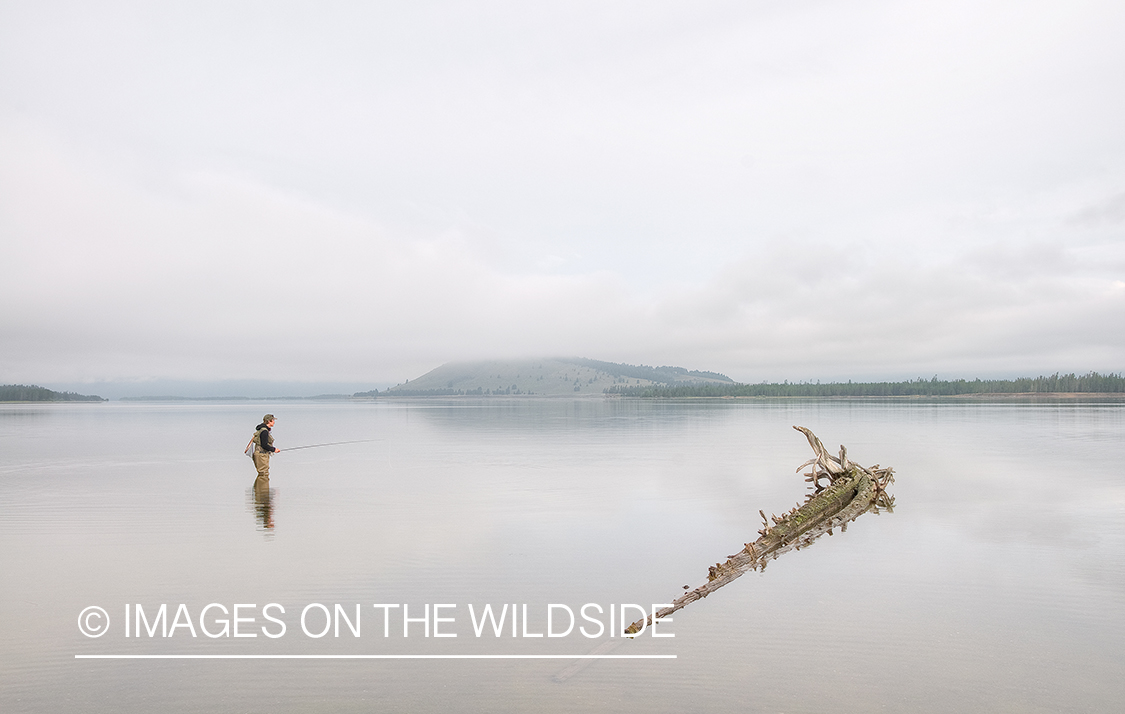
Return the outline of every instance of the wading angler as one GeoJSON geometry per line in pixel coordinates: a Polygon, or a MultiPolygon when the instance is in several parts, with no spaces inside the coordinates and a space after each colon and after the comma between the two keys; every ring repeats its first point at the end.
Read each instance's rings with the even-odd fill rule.
{"type": "Polygon", "coordinates": [[[262,423],[257,426],[255,433],[246,449],[246,453],[251,456],[257,471],[257,480],[268,481],[269,477],[269,471],[270,457],[272,453],[279,453],[280,449],[273,447],[274,439],[272,435],[272,428],[275,422],[275,417],[271,414],[265,414],[262,423]]]}

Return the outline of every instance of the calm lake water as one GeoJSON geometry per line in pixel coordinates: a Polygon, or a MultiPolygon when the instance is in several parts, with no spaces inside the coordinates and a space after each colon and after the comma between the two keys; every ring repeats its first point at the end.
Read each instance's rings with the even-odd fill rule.
{"type": "MultiPolygon", "coordinates": [[[[1119,712],[1125,697],[1125,412],[1123,404],[794,401],[675,403],[517,399],[482,401],[151,403],[0,406],[0,712],[295,712],[406,711],[429,712],[951,712],[1119,712]],[[843,443],[854,461],[895,467],[894,513],[865,514],[847,529],[770,564],[677,613],[655,639],[647,633],[611,651],[630,658],[597,660],[564,681],[555,680],[575,659],[82,659],[88,655],[572,655],[589,653],[607,637],[586,638],[579,629],[545,638],[547,608],[666,603],[706,578],[707,568],[758,537],[759,509],[780,514],[804,497],[805,483],[793,470],[811,454],[794,424],[808,426],[833,450],[843,443]],[[241,451],[266,410],[279,417],[274,432],[278,447],[358,440],[363,442],[280,453],[273,460],[269,487],[253,490],[255,469],[241,451]],[[472,618],[486,605],[516,607],[520,627],[475,635],[472,618]],[[86,637],[78,617],[89,606],[103,607],[110,623],[103,637],[86,637]],[[238,603],[242,637],[205,635],[238,603]],[[338,638],[317,636],[337,606],[361,631],[338,619],[338,638]],[[173,630],[164,638],[155,614],[163,603],[173,630]],[[139,603],[154,634],[134,627],[139,603]],[[403,608],[414,619],[403,637],[403,608]]],[[[566,630],[566,610],[555,608],[553,630],[566,630]]]]}

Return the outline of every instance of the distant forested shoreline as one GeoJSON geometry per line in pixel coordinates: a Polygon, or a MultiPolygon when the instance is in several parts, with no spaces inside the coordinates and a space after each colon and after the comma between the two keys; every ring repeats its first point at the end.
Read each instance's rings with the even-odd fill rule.
{"type": "Polygon", "coordinates": [[[900,382],[790,383],[669,385],[665,386],[614,386],[605,390],[606,394],[643,398],[768,397],[834,397],[867,396],[886,397],[909,396],[957,396],[995,394],[1104,393],[1125,393],[1125,377],[1117,373],[1104,375],[1093,371],[1084,375],[1068,374],[1006,380],[956,380],[920,379],[900,382]]]}
{"type": "Polygon", "coordinates": [[[34,385],[13,385],[0,385],[0,402],[102,402],[108,400],[96,395],[83,395],[72,392],[59,392],[34,385]]]}

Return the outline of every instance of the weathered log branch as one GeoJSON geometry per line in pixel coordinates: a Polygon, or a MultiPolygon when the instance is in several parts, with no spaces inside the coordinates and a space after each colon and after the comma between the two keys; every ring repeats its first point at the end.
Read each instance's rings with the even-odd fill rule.
{"type": "MultiPolygon", "coordinates": [[[[887,486],[894,481],[894,470],[877,465],[867,468],[848,460],[846,447],[841,446],[839,456],[830,455],[818,438],[807,428],[794,426],[807,437],[815,457],[798,468],[798,472],[808,466],[813,467],[804,475],[811,491],[805,502],[779,517],[775,515],[770,519],[760,510],[763,526],[756,541],[744,544],[743,549],[723,562],[710,567],[706,581],[675,599],[671,606],[657,611],[654,617],[664,618],[694,601],[701,599],[736,579],[749,570],[764,570],[768,562],[791,550],[801,550],[826,533],[831,535],[836,527],[845,532],[849,523],[868,511],[891,510],[895,499],[886,492],[887,486]]],[[[579,659],[554,677],[556,682],[562,682],[573,676],[591,663],[594,659],[579,659]]],[[[590,655],[605,655],[626,640],[611,636],[599,644],[590,655]]],[[[653,621],[651,616],[632,623],[625,631],[626,635],[639,633],[653,621]]]]}
{"type": "MultiPolygon", "coordinates": [[[[805,435],[815,456],[796,470],[812,467],[805,477],[812,490],[805,503],[780,516],[772,516],[773,525],[762,510],[763,527],[759,532],[760,537],[723,562],[710,567],[706,581],[672,601],[672,605],[657,612],[654,617],[663,618],[693,602],[703,598],[751,570],[764,570],[768,562],[791,550],[799,550],[837,527],[844,531],[849,523],[868,511],[892,508],[894,499],[885,490],[894,480],[893,468],[876,466],[866,468],[849,460],[845,446],[840,447],[839,456],[830,455],[818,438],[807,427],[793,426],[805,435]]],[[[625,628],[625,633],[636,634],[652,622],[652,615],[625,628]]]]}

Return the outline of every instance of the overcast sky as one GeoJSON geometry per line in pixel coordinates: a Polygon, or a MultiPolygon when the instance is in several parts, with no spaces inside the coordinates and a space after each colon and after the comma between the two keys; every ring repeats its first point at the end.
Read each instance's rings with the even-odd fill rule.
{"type": "Polygon", "coordinates": [[[1001,376],[1125,369],[1125,2],[810,2],[661,2],[65,3],[0,1],[0,381],[47,384],[140,379],[396,383],[454,359],[562,355],[720,371],[742,381],[1001,376]]]}

